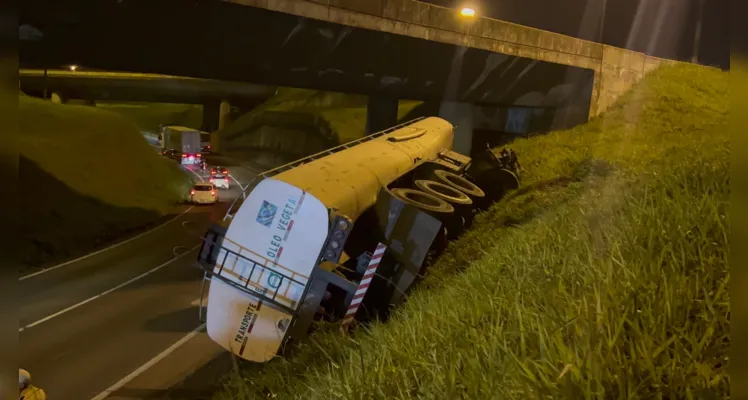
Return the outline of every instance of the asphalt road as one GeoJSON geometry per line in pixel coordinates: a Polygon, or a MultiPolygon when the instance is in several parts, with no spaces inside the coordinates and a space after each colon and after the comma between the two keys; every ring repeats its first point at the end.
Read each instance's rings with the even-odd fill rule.
{"type": "MultiPolygon", "coordinates": [[[[241,193],[236,184],[230,190],[220,192],[220,204],[212,206],[195,206],[173,220],[129,242],[64,266],[20,281],[22,306],[20,313],[19,339],[21,352],[21,366],[32,373],[35,383],[46,391],[51,398],[84,400],[95,398],[108,389],[118,388],[109,398],[169,398],[196,399],[215,378],[199,378],[215,358],[225,354],[197,330],[202,325],[198,319],[197,303],[203,273],[194,265],[199,239],[211,222],[220,220],[233,199],[241,193]],[[192,386],[191,390],[174,392],[175,387],[192,386]],[[183,379],[188,376],[196,377],[191,381],[183,379]]],[[[253,171],[226,163],[236,181],[243,185],[253,177],[253,171]]],[[[224,373],[225,369],[218,368],[212,374],[224,373]]]]}

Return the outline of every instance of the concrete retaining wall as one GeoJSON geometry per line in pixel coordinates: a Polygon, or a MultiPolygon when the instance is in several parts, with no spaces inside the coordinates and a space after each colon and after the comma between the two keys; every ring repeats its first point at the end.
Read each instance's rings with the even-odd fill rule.
{"type": "Polygon", "coordinates": [[[612,105],[617,98],[648,72],[662,63],[671,61],[648,56],[644,54],[507,22],[483,17],[465,20],[455,10],[412,0],[223,0],[231,2],[349,26],[481,49],[549,62],[595,70],[592,99],[589,112],[590,117],[598,115],[612,105]]]}

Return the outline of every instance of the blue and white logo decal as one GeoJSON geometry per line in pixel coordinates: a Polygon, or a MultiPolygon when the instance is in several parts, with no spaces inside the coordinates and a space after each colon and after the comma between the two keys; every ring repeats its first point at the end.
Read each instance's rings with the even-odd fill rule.
{"type": "Polygon", "coordinates": [[[258,212],[256,220],[259,223],[267,227],[270,227],[275,217],[277,210],[277,206],[264,200],[258,212]]]}

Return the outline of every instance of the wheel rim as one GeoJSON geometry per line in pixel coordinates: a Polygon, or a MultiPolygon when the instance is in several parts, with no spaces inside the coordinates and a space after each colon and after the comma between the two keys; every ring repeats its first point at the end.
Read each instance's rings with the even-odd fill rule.
{"type": "Polygon", "coordinates": [[[485,196],[485,192],[479,187],[463,177],[444,170],[435,170],[435,176],[449,186],[451,186],[471,196],[481,198],[485,196]]]}
{"type": "Polygon", "coordinates": [[[412,204],[422,209],[438,213],[442,213],[446,214],[454,211],[454,207],[446,201],[438,197],[418,190],[405,188],[397,188],[391,190],[392,194],[396,197],[412,204]]]}
{"type": "Polygon", "coordinates": [[[502,182],[502,186],[506,189],[511,190],[515,190],[519,188],[519,180],[517,176],[512,172],[506,169],[502,169],[497,172],[501,175],[502,182]]]}
{"type": "Polygon", "coordinates": [[[468,205],[472,204],[472,200],[463,192],[451,186],[439,182],[428,180],[417,180],[415,183],[418,188],[427,193],[443,199],[449,202],[464,205],[468,205]]]}

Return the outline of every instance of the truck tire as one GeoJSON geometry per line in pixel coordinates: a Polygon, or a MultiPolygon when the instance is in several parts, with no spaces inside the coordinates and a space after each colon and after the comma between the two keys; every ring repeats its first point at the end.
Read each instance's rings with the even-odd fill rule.
{"type": "Polygon", "coordinates": [[[413,205],[425,211],[429,211],[438,215],[446,215],[454,213],[454,207],[446,201],[440,198],[422,191],[408,188],[396,188],[391,190],[392,195],[407,204],[413,205]]]}
{"type": "Polygon", "coordinates": [[[447,232],[448,239],[453,240],[459,237],[464,231],[467,224],[466,218],[460,213],[456,212],[455,207],[450,203],[438,197],[419,190],[407,188],[397,188],[392,190],[393,196],[400,199],[407,204],[413,205],[426,212],[441,221],[447,232]]]}
{"type": "Polygon", "coordinates": [[[485,193],[481,188],[464,177],[445,170],[437,170],[433,173],[441,182],[456,189],[457,189],[470,196],[475,200],[481,199],[485,197],[485,193]]]}
{"type": "Polygon", "coordinates": [[[485,171],[480,175],[473,178],[481,187],[485,188],[486,196],[486,203],[492,203],[497,201],[504,197],[509,190],[515,190],[519,188],[519,180],[516,174],[509,170],[505,169],[493,169],[495,170],[485,171]]]}
{"type": "Polygon", "coordinates": [[[415,185],[422,191],[426,193],[440,198],[448,202],[460,205],[469,206],[474,202],[464,192],[446,184],[430,180],[416,180],[415,185]]]}
{"type": "Polygon", "coordinates": [[[515,173],[509,170],[505,169],[501,169],[498,171],[502,184],[502,189],[505,191],[518,189],[520,185],[519,179],[515,173]]]}
{"type": "Polygon", "coordinates": [[[450,239],[454,239],[460,235],[464,229],[468,229],[472,224],[473,219],[474,203],[470,197],[463,192],[449,185],[431,180],[415,180],[416,187],[426,193],[440,198],[452,204],[455,209],[455,213],[461,218],[461,223],[459,227],[452,226],[450,233],[450,239]]]}

